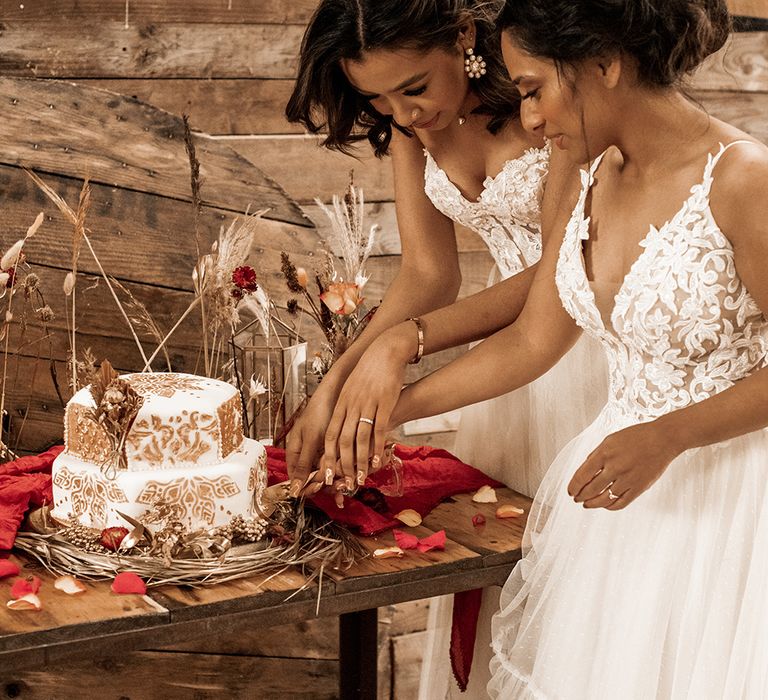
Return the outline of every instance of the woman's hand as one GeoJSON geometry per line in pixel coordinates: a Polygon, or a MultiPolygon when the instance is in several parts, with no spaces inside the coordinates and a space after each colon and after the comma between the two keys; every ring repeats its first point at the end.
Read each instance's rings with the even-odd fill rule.
{"type": "Polygon", "coordinates": [[[417,330],[412,322],[405,322],[385,332],[370,345],[345,383],[337,402],[325,436],[325,450],[322,462],[324,481],[330,485],[336,475],[343,476],[346,489],[351,490],[365,482],[371,457],[371,471],[378,468],[385,445],[385,439],[390,426],[391,415],[403,385],[405,370],[410,358],[414,356],[417,348],[417,330]]]}
{"type": "Polygon", "coordinates": [[[311,472],[315,470],[323,450],[325,434],[331,419],[338,395],[336,387],[330,382],[322,382],[318,387],[303,411],[288,434],[286,445],[286,457],[288,476],[291,481],[289,495],[297,498],[304,487],[311,472]]]}
{"type": "Polygon", "coordinates": [[[583,503],[585,508],[604,508],[608,510],[621,510],[644,492],[658,479],[674,458],[681,453],[669,433],[661,428],[657,421],[632,426],[610,435],[593,451],[575,473],[568,486],[568,492],[577,503],[583,503]]]}

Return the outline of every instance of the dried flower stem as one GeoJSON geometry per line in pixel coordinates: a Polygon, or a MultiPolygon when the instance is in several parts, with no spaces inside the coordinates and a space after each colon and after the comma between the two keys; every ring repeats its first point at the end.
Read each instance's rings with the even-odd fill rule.
{"type": "Polygon", "coordinates": [[[168,340],[186,318],[195,308],[201,301],[201,296],[196,296],[171,329],[167,333],[153,353],[146,362],[142,371],[148,371],[151,364],[157,356],[160,351],[164,348],[168,340]]]}
{"type": "Polygon", "coordinates": [[[87,175],[80,192],[77,211],[75,215],[72,248],[72,282],[71,333],[70,347],[73,360],[72,366],[71,389],[74,394],[77,390],[76,364],[74,360],[77,356],[76,347],[76,293],[77,267],[82,241],[85,236],[85,217],[90,206],[90,187],[87,175]]]}
{"type": "MultiPolygon", "coordinates": [[[[129,319],[110,282],[95,252],[87,235],[87,230],[84,225],[85,206],[86,202],[82,201],[84,196],[81,191],[81,203],[76,214],[63,198],[59,195],[35,173],[25,168],[25,171],[29,176],[57,207],[61,212],[75,227],[76,231],[82,233],[82,238],[86,243],[121,313],[127,324],[142,357],[146,361],[146,355],[129,319]]],[[[75,330],[73,322],[72,334],[75,330]]],[[[73,292],[73,307],[74,305],[74,290],[73,292]]],[[[87,180],[83,189],[85,190],[87,180]]]]}
{"type": "MultiPolygon", "coordinates": [[[[127,314],[114,289],[95,252],[87,235],[84,230],[83,237],[99,270],[109,289],[116,303],[121,314],[126,322],[136,344],[142,358],[146,364],[148,361],[146,355],[139,339],[127,314]]],[[[152,371],[151,368],[147,371],[152,371]]]]}
{"type": "MultiPolygon", "coordinates": [[[[134,320],[139,327],[142,328],[152,335],[159,344],[162,340],[163,336],[160,330],[146,306],[131,293],[131,291],[122,284],[116,278],[111,278],[112,282],[128,297],[131,306],[135,311],[137,315],[134,320]]],[[[162,348],[168,371],[172,372],[172,367],[171,360],[164,345],[162,348]]]]}
{"type": "Polygon", "coordinates": [[[196,269],[200,286],[199,290],[202,327],[202,336],[205,371],[206,375],[210,376],[211,366],[209,360],[208,335],[207,329],[208,325],[204,299],[202,298],[206,281],[204,277],[204,267],[201,263],[202,259],[202,244],[201,246],[199,220],[202,207],[200,195],[200,163],[196,156],[196,152],[189,122],[189,116],[183,113],[182,117],[184,133],[184,142],[190,165],[190,181],[193,209],[193,221],[197,258],[196,269]]]}

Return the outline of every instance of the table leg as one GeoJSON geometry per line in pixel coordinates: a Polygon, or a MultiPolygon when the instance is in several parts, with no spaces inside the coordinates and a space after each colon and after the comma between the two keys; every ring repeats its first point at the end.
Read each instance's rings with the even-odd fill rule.
{"type": "Polygon", "coordinates": [[[377,692],[378,628],[377,608],[339,615],[339,688],[341,700],[376,700],[377,692]]]}

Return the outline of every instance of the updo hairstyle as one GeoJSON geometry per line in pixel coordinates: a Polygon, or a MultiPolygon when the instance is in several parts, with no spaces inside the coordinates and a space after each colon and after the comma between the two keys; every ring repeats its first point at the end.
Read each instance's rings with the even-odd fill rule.
{"type": "Polygon", "coordinates": [[[522,49],[535,56],[552,59],[559,67],[572,66],[583,60],[613,53],[626,54],[636,59],[639,81],[647,85],[664,87],[674,85],[698,67],[706,58],[724,45],[731,29],[731,21],[725,0],[507,0],[498,18],[498,29],[510,32],[522,49]]]}

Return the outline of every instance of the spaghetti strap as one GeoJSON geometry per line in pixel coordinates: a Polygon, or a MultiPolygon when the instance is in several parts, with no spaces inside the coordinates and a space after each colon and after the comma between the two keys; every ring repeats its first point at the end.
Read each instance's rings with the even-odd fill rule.
{"type": "Polygon", "coordinates": [[[720,143],[720,150],[715,154],[710,153],[708,159],[707,165],[705,167],[702,183],[706,194],[708,195],[713,181],[713,173],[714,169],[722,157],[733,145],[744,144],[756,145],[755,142],[745,139],[739,139],[726,144],[720,143]]]}

